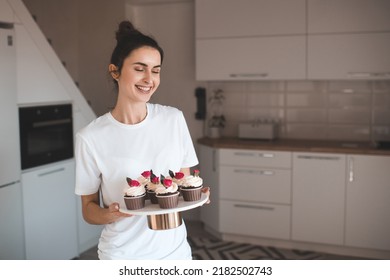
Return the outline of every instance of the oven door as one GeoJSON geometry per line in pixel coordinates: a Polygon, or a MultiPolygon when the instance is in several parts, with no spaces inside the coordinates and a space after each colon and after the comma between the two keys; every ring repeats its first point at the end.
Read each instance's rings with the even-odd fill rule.
{"type": "Polygon", "coordinates": [[[20,108],[19,113],[20,120],[21,154],[21,160],[22,170],[26,169],[63,160],[73,157],[73,131],[72,112],[71,105],[60,105],[56,106],[51,106],[20,108]]]}

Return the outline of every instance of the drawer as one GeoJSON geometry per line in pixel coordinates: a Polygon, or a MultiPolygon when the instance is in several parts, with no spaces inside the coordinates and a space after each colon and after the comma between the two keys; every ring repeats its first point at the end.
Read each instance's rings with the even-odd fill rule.
{"type": "Polygon", "coordinates": [[[253,202],[266,202],[286,204],[291,204],[291,171],[283,169],[261,168],[244,167],[222,166],[221,165],[220,170],[219,184],[220,188],[220,197],[224,199],[229,199],[253,202]]]}
{"type": "Polygon", "coordinates": [[[253,203],[244,203],[235,201],[221,200],[221,222],[220,220],[221,231],[224,233],[261,237],[281,239],[290,240],[290,213],[291,211],[290,206],[282,205],[263,204],[253,203]]]}
{"type": "Polygon", "coordinates": [[[264,167],[287,168],[285,169],[291,168],[291,152],[269,151],[252,150],[238,149],[220,149],[220,156],[219,160],[221,165],[247,166],[253,166],[257,167],[259,166],[264,167]]]}

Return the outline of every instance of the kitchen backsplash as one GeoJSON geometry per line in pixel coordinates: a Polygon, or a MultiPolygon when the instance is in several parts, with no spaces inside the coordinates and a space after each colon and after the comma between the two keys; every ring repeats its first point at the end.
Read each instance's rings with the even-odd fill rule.
{"type": "Polygon", "coordinates": [[[225,97],[222,111],[226,118],[226,125],[221,135],[234,137],[238,135],[238,126],[240,122],[257,120],[268,121],[277,121],[279,125],[279,138],[303,139],[365,141],[378,140],[390,140],[390,81],[275,81],[267,82],[208,82],[207,87],[207,93],[209,97],[215,89],[222,89],[225,97]]]}

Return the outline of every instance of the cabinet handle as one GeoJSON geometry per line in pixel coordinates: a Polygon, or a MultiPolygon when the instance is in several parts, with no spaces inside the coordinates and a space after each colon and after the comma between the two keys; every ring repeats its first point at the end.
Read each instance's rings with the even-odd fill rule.
{"type": "Polygon", "coordinates": [[[340,160],[340,157],[334,156],[314,156],[302,155],[298,155],[298,158],[301,159],[307,159],[311,160],[309,159],[324,160],[340,160]]]}
{"type": "Polygon", "coordinates": [[[260,152],[259,157],[268,158],[274,158],[274,154],[268,153],[261,153],[260,152]]]}
{"type": "Polygon", "coordinates": [[[234,207],[241,208],[255,209],[262,210],[267,210],[272,211],[276,208],[273,207],[267,206],[258,206],[252,205],[238,204],[234,204],[234,207]]]}
{"type": "Polygon", "coordinates": [[[255,154],[250,152],[234,152],[234,155],[237,156],[255,156],[255,154]]]}
{"type": "Polygon", "coordinates": [[[390,72],[348,72],[348,76],[358,78],[368,78],[372,77],[383,78],[390,77],[390,72]]]}
{"type": "Polygon", "coordinates": [[[269,73],[263,72],[265,73],[234,73],[230,74],[230,77],[233,78],[265,78],[269,76],[269,73]]]}
{"type": "Polygon", "coordinates": [[[15,181],[13,182],[8,183],[1,185],[0,184],[0,188],[4,188],[18,183],[21,181],[15,181]]]}
{"type": "Polygon", "coordinates": [[[349,182],[353,182],[354,180],[354,162],[353,158],[349,158],[349,182]]]}
{"type": "Polygon", "coordinates": [[[274,171],[266,170],[258,170],[242,169],[234,169],[234,172],[237,173],[241,173],[254,174],[270,176],[274,175],[274,171]]]}
{"type": "Polygon", "coordinates": [[[54,173],[61,172],[65,170],[65,168],[60,168],[53,170],[38,174],[39,178],[40,177],[52,174],[54,173]]]}

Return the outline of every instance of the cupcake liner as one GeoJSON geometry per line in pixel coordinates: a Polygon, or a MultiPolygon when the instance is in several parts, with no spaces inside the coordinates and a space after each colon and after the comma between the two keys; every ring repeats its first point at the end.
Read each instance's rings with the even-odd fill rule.
{"type": "Polygon", "coordinates": [[[141,195],[143,196],[130,197],[126,197],[125,195],[124,199],[126,207],[129,210],[135,210],[139,209],[144,208],[145,204],[145,200],[146,194],[141,195]]]}
{"type": "Polygon", "coordinates": [[[156,193],[153,191],[148,190],[147,192],[150,200],[152,204],[158,204],[158,200],[156,196],[156,193]]]}
{"type": "Polygon", "coordinates": [[[169,195],[156,195],[156,196],[158,200],[159,207],[165,209],[169,209],[177,207],[179,200],[179,192],[174,193],[169,195]]]}
{"type": "Polygon", "coordinates": [[[198,187],[196,188],[181,188],[181,191],[183,198],[184,201],[196,201],[201,199],[202,190],[201,192],[202,187],[198,187]]]}

